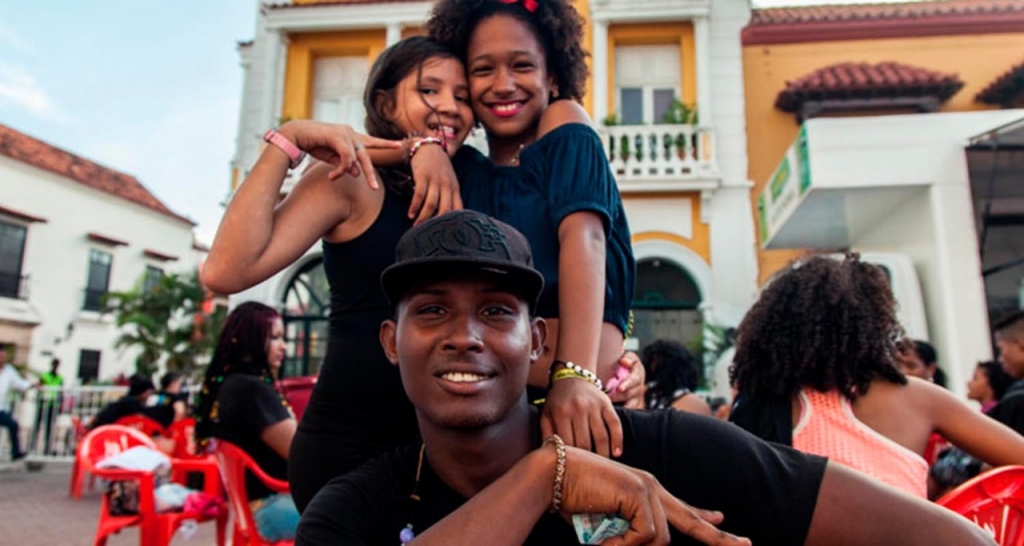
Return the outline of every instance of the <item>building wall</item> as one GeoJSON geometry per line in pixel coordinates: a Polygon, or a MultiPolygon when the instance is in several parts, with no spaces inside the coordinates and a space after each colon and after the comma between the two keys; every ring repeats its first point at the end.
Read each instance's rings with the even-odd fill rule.
{"type": "MultiPolygon", "coordinates": [[[[42,321],[31,334],[31,350],[23,358],[34,370],[48,370],[50,357],[59,357],[62,362],[61,373],[69,380],[77,377],[80,349],[101,350],[99,379],[109,379],[121,373],[134,373],[134,353],[114,349],[114,342],[118,334],[112,317],[82,310],[88,275],[90,249],[94,248],[112,253],[109,290],[122,291],[134,287],[150,264],[166,272],[196,271],[201,254],[193,248],[192,228],[190,224],[46,171],[0,156],[0,203],[18,211],[48,220],[29,224],[21,273],[29,277],[28,303],[42,321]],[[128,242],[127,246],[110,246],[89,240],[86,234],[91,232],[128,242]],[[178,257],[177,261],[164,262],[144,256],[144,249],[178,257]]],[[[17,301],[0,298],[0,308],[25,304],[17,301]]]]}
{"type": "MultiPolygon", "coordinates": [[[[756,184],[752,196],[757,195],[796,136],[799,128],[794,115],[775,109],[774,103],[779,92],[791,81],[823,67],[840,62],[871,62],[895,61],[944,73],[956,73],[966,85],[942,106],[941,111],[968,111],[992,108],[973,100],[976,94],[1011,67],[1020,62],[1024,41],[1024,33],[895,38],[749,46],[743,47],[743,79],[745,87],[749,177],[756,184]]],[[[758,251],[759,279],[762,283],[799,253],[794,251],[758,251]]],[[[756,203],[751,199],[751,205],[756,219],[756,203]]]]}

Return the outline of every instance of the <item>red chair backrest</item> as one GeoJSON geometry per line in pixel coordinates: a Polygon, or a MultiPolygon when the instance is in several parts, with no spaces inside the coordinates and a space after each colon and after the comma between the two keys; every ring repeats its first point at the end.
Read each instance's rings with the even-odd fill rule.
{"type": "Polygon", "coordinates": [[[994,469],[965,482],[936,501],[940,505],[966,517],[984,529],[1002,546],[1024,546],[1024,466],[1007,466],[994,469]]]}
{"type": "Polygon", "coordinates": [[[167,431],[160,423],[150,418],[140,414],[135,414],[120,418],[114,423],[116,424],[136,429],[151,437],[156,436],[167,436],[167,431]]]}
{"type": "Polygon", "coordinates": [[[167,428],[168,437],[175,442],[173,457],[180,459],[200,458],[204,455],[197,453],[197,446],[194,433],[195,427],[195,418],[186,418],[177,421],[167,428]]]}
{"type": "Polygon", "coordinates": [[[279,387],[293,410],[297,419],[301,419],[305,409],[307,406],[313,389],[317,380],[317,376],[306,376],[287,378],[279,381],[279,387]]]}
{"type": "Polygon", "coordinates": [[[258,542],[255,523],[249,507],[249,501],[247,496],[245,479],[247,470],[255,475],[270,488],[279,492],[288,492],[288,486],[287,482],[275,479],[265,474],[248,454],[240,448],[228,442],[218,439],[215,443],[214,451],[228,497],[228,502],[235,519],[235,523],[249,540],[253,542],[258,542]]]}
{"type": "Polygon", "coordinates": [[[78,445],[78,458],[85,466],[87,470],[94,468],[96,464],[108,457],[115,455],[133,447],[142,446],[156,449],[156,445],[150,437],[133,428],[114,424],[101,426],[88,432],[78,445]]]}

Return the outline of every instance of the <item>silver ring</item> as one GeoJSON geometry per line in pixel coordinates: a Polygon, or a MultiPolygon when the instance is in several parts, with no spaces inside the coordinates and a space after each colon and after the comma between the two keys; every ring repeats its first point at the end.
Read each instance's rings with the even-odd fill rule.
{"type": "Polygon", "coordinates": [[[362,143],[360,142],[355,145],[355,149],[357,152],[361,150],[365,149],[365,145],[362,143]]]}

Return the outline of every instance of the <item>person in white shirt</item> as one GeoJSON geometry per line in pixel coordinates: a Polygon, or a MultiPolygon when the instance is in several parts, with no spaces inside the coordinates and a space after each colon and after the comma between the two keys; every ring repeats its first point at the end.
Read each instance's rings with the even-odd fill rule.
{"type": "Polygon", "coordinates": [[[10,403],[9,394],[11,390],[24,391],[33,387],[33,383],[22,377],[14,366],[8,362],[9,355],[6,347],[0,347],[0,425],[9,431],[10,438],[11,460],[16,461],[25,457],[26,453],[21,450],[19,435],[19,425],[10,412],[10,403]]]}

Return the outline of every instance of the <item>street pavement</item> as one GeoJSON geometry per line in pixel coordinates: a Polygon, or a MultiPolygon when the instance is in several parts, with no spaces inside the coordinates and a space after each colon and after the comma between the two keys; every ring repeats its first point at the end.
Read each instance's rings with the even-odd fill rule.
{"type": "MultiPolygon", "coordinates": [[[[68,489],[71,465],[66,463],[47,463],[40,472],[28,472],[22,464],[11,465],[3,462],[0,466],[0,544],[16,546],[82,546],[92,544],[97,526],[101,497],[99,481],[95,491],[85,491],[81,499],[75,500],[68,496],[68,489]]],[[[211,522],[200,525],[195,535],[187,540],[177,534],[171,544],[186,546],[211,546],[216,544],[215,525],[211,522]]],[[[138,528],[127,528],[107,541],[108,546],[139,546],[138,528]]]]}

